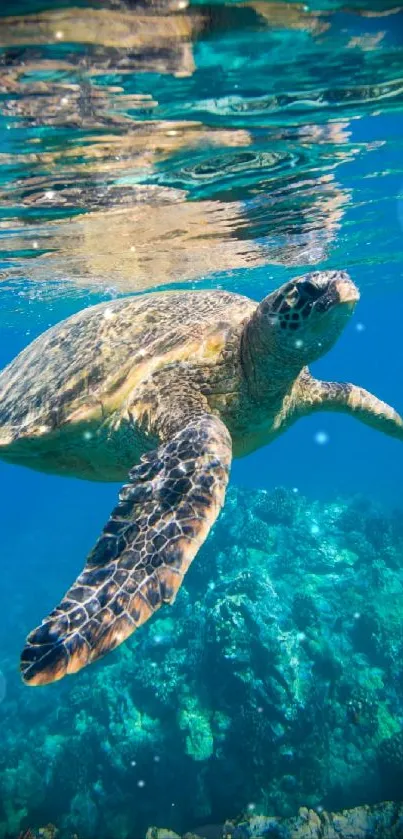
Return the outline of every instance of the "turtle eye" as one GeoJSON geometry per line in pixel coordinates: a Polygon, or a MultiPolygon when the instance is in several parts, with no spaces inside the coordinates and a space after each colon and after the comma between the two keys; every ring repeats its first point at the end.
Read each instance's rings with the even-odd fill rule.
{"type": "Polygon", "coordinates": [[[281,305],[279,309],[280,314],[285,313],[292,309],[296,303],[298,299],[298,291],[294,285],[287,293],[284,297],[281,305]]]}
{"type": "Polygon", "coordinates": [[[298,292],[296,286],[293,286],[287,294],[285,299],[287,303],[291,306],[293,305],[298,297],[298,292]]]}
{"type": "Polygon", "coordinates": [[[307,279],[300,287],[299,291],[301,299],[307,300],[314,301],[321,297],[323,293],[323,288],[320,288],[315,284],[307,279]]]}

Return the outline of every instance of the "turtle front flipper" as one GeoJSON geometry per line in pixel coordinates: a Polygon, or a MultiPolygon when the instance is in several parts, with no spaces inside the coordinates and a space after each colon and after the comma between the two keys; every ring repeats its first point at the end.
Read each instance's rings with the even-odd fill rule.
{"type": "Polygon", "coordinates": [[[301,379],[303,386],[299,406],[304,414],[314,411],[339,411],[353,416],[365,424],[390,436],[403,440],[403,419],[392,407],[365,389],[350,383],[329,382],[316,379],[305,373],[301,379]]]}
{"type": "Polygon", "coordinates": [[[59,605],[28,637],[21,659],[21,670],[24,681],[31,685],[43,685],[75,672],[109,652],[121,643],[165,602],[173,602],[184,575],[216,519],[223,504],[231,460],[231,438],[224,424],[216,417],[206,414],[192,420],[166,443],[142,458],[129,474],[129,483],[122,488],[119,501],[87,561],[85,568],[59,605]]]}

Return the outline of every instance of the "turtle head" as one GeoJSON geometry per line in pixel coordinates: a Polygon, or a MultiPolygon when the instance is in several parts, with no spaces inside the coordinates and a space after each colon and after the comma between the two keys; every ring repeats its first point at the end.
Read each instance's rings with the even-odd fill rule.
{"type": "Polygon", "coordinates": [[[285,365],[289,364],[290,368],[298,369],[314,361],[328,351],[338,338],[350,317],[359,298],[359,291],[345,271],[316,271],[294,279],[267,296],[261,303],[252,319],[257,318],[260,328],[265,334],[265,343],[269,351],[285,365]]]}

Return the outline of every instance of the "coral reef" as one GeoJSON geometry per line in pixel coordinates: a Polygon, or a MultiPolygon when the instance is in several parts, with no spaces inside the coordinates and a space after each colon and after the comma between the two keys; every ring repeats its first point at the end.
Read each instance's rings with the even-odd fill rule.
{"type": "MultiPolygon", "coordinates": [[[[298,816],[289,818],[260,816],[248,818],[237,823],[227,822],[222,826],[213,826],[209,836],[213,839],[265,839],[269,837],[273,839],[400,839],[403,835],[403,804],[395,804],[391,802],[384,802],[373,806],[363,806],[335,813],[323,810],[319,812],[306,808],[300,808],[298,816]]],[[[179,835],[170,830],[154,828],[147,830],[146,839],[182,839],[179,835]]],[[[183,839],[203,839],[206,835],[204,831],[200,834],[184,834],[183,839]]]]}
{"type": "Polygon", "coordinates": [[[211,536],[192,567],[173,607],[166,609],[109,658],[49,689],[30,691],[20,685],[10,657],[0,662],[8,687],[1,705],[3,724],[0,730],[0,839],[52,822],[58,825],[58,839],[77,835],[82,839],[128,839],[145,835],[149,824],[167,824],[179,834],[232,817],[239,831],[228,835],[244,839],[239,823],[268,812],[283,820],[283,836],[316,836],[310,810],[339,809],[403,795],[403,636],[401,619],[403,598],[403,529],[400,515],[376,509],[363,498],[310,503],[298,493],[279,488],[272,493],[231,488],[225,509],[211,536]],[[312,833],[287,833],[299,807],[307,807],[298,818],[312,821],[312,833]]]}

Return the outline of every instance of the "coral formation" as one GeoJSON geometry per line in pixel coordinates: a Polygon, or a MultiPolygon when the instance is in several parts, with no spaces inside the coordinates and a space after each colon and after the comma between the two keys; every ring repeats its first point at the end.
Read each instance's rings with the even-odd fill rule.
{"type": "Polygon", "coordinates": [[[403,697],[400,684],[403,662],[402,606],[403,600],[403,530],[400,516],[376,509],[362,498],[311,503],[295,492],[279,489],[271,493],[232,488],[221,518],[189,573],[175,603],[106,660],[62,683],[33,693],[21,687],[8,659],[0,662],[8,687],[1,706],[3,724],[0,730],[0,839],[52,821],[59,827],[58,839],[76,834],[82,839],[123,839],[144,835],[149,824],[167,824],[180,834],[208,823],[224,824],[225,819],[269,813],[290,821],[299,807],[337,809],[399,796],[403,788],[403,697]]]}
{"type": "MultiPolygon", "coordinates": [[[[335,813],[323,810],[319,812],[306,808],[300,808],[298,816],[289,818],[260,816],[248,818],[237,823],[227,822],[221,826],[214,826],[210,834],[213,839],[293,839],[400,839],[403,835],[403,805],[386,802],[373,806],[361,806],[353,809],[335,813]]],[[[146,839],[181,839],[179,835],[170,830],[154,828],[147,830],[146,839]]],[[[186,833],[183,839],[204,839],[205,831],[201,835],[186,833]]]]}

